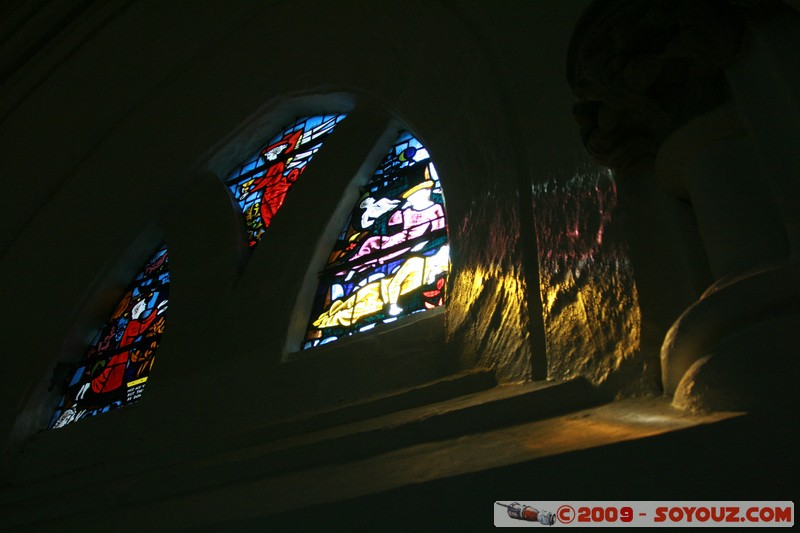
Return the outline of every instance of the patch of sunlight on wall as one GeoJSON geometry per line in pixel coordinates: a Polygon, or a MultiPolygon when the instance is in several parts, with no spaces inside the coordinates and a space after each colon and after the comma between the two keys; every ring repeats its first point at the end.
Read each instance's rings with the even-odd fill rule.
{"type": "Polygon", "coordinates": [[[612,375],[621,377],[629,390],[647,389],[647,364],[639,352],[641,318],[633,272],[620,229],[613,219],[617,201],[616,185],[611,174],[603,169],[589,169],[561,182],[551,181],[533,186],[534,208],[540,263],[540,284],[548,349],[548,378],[564,379],[582,375],[595,384],[606,382],[612,375]]]}
{"type": "Polygon", "coordinates": [[[528,313],[517,199],[510,195],[500,195],[487,191],[473,205],[458,228],[450,228],[458,234],[454,241],[460,243],[458,270],[453,272],[447,319],[447,339],[459,355],[465,367],[494,368],[500,383],[514,383],[529,380],[531,371],[528,313]]]}

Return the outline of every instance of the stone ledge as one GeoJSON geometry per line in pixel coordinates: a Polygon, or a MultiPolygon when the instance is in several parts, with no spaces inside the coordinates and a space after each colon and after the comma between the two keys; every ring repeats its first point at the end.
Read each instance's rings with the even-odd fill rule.
{"type": "MultiPolygon", "coordinates": [[[[439,494],[437,487],[464,487],[457,492],[465,496],[495,492],[494,499],[506,493],[504,485],[489,486],[480,480],[504,471],[511,487],[528,486],[533,493],[509,497],[550,499],[568,497],[563,488],[573,485],[578,494],[586,494],[584,486],[626,486],[660,487],[660,481],[649,472],[631,472],[625,445],[645,442],[671,456],[704,451],[707,438],[692,445],[695,432],[716,434],[718,425],[738,416],[739,412],[694,416],[672,409],[665,398],[618,401],[597,406],[559,411],[558,393],[595,390],[582,381],[563,384],[498,388],[472,395],[477,404],[469,410],[470,396],[451,401],[451,416],[481,419],[494,412],[501,417],[484,421],[486,428],[473,421],[471,430],[463,429],[445,436],[435,412],[447,410],[440,404],[352,424],[351,433],[359,429],[371,449],[363,449],[326,431],[283,440],[284,450],[300,450],[300,438],[307,439],[307,455],[338,443],[344,451],[332,451],[320,459],[305,455],[309,463],[292,471],[269,473],[267,467],[279,450],[245,450],[236,456],[219,457],[216,464],[194,464],[115,482],[113,487],[97,487],[101,504],[84,509],[71,506],[69,501],[90,499],[94,490],[77,495],[66,493],[57,500],[65,505],[46,517],[37,512],[42,502],[36,497],[2,505],[5,524],[41,528],[81,528],[87,523],[116,523],[122,530],[163,529],[230,526],[239,530],[274,523],[288,527],[293,520],[321,525],[325,517],[311,517],[319,509],[326,509],[336,516],[358,520],[362,503],[376,500],[391,505],[392,495],[399,491],[408,502],[432,491],[447,502],[448,493],[439,494]],[[594,470],[607,471],[613,467],[633,478],[594,480],[594,470]],[[410,429],[415,424],[402,418],[416,412],[416,429],[439,439],[412,443],[421,434],[410,429]],[[547,466],[552,462],[585,474],[571,482],[562,476],[575,475],[547,466]],[[592,464],[591,457],[612,453],[619,464],[592,464]],[[536,418],[536,408],[526,415],[525,402],[549,414],[536,418]],[[238,471],[235,478],[223,479],[232,466],[238,471]],[[368,432],[368,422],[382,428],[368,432]],[[559,494],[548,491],[551,486],[561,487],[559,494]],[[552,405],[535,405],[548,399],[552,405]],[[337,511],[337,502],[344,502],[341,511],[337,511]],[[388,436],[399,438],[389,445],[388,436]],[[677,439],[681,449],[672,450],[677,439]],[[247,459],[245,452],[256,454],[247,459]]],[[[639,453],[629,459],[680,472],[680,463],[667,467],[658,456],[641,457],[639,453]]],[[[375,525],[379,517],[376,509],[366,509],[360,519],[375,525]]],[[[425,516],[432,504],[424,504],[424,510],[411,511],[408,516],[425,516]]],[[[54,494],[40,497],[52,503],[54,494]]],[[[597,395],[582,398],[598,401],[597,395]]]]}

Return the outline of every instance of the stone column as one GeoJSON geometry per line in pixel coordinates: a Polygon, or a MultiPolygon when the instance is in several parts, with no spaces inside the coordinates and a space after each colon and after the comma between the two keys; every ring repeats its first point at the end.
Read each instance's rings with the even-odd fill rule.
{"type": "MultiPolygon", "coordinates": [[[[791,157],[788,146],[800,144],[800,123],[796,115],[798,101],[791,70],[783,73],[792,62],[775,51],[757,53],[777,24],[787,36],[786,17],[761,13],[762,2],[745,2],[674,0],[606,0],[592,3],[575,32],[569,60],[570,81],[578,100],[576,112],[585,146],[595,160],[626,176],[636,169],[643,180],[651,179],[664,194],[690,204],[703,254],[683,274],[697,278],[706,266],[712,284],[679,315],[666,333],[661,351],[662,380],[666,394],[674,397],[674,405],[687,409],[751,409],[767,406],[777,393],[791,388],[780,383],[796,366],[792,355],[800,353],[800,346],[791,333],[800,316],[799,271],[795,262],[798,212],[789,206],[800,204],[794,167],[800,159],[791,157]],[[763,91],[759,80],[782,81],[763,91]],[[765,67],[764,54],[772,59],[765,67]]],[[[686,289],[679,283],[659,286],[655,277],[637,276],[640,292],[651,307],[675,301],[666,293],[686,289]]],[[[664,256],[666,240],[648,242],[640,237],[633,257],[664,256]]],[[[673,243],[667,255],[693,256],[692,246],[678,247],[673,243]]],[[[644,273],[655,270],[646,259],[633,266],[644,273]]],[[[657,207],[652,200],[640,195],[639,200],[657,207]]],[[[776,34],[771,43],[783,42],[776,34]]],[[[793,31],[800,36],[800,24],[793,31]]]]}

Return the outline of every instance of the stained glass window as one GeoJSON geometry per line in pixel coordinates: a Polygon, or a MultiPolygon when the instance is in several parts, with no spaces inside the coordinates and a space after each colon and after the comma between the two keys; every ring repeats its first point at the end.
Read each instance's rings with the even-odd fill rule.
{"type": "Polygon", "coordinates": [[[339,237],[321,275],[306,337],[301,345],[303,349],[323,344],[412,314],[443,305],[447,273],[449,269],[449,250],[442,189],[434,166],[427,151],[419,141],[407,132],[401,132],[398,139],[371,178],[353,209],[349,220],[339,237]]]}
{"type": "Polygon", "coordinates": [[[345,118],[346,114],[333,114],[301,118],[285,128],[275,136],[253,156],[241,164],[229,175],[225,181],[245,215],[248,232],[249,247],[254,247],[283,203],[287,193],[293,184],[305,170],[306,166],[322,145],[325,139],[339,122],[345,118]]]}
{"type": "Polygon", "coordinates": [[[162,246],[152,257],[126,290],[111,317],[98,332],[89,347],[83,360],[67,381],[66,390],[50,422],[50,428],[60,428],[70,423],[132,403],[140,398],[153,365],[156,352],[165,326],[169,284],[167,248],[162,246]]]}

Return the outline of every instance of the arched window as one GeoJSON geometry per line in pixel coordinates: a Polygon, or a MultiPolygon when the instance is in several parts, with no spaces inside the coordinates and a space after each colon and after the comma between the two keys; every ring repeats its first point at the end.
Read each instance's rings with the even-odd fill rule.
{"type": "Polygon", "coordinates": [[[244,213],[247,225],[249,246],[254,247],[283,203],[288,191],[305,169],[307,164],[321,147],[325,138],[333,132],[335,126],[346,117],[346,114],[332,114],[300,118],[277,134],[265,145],[228,175],[225,181],[244,213]]]}
{"type": "Polygon", "coordinates": [[[365,187],[336,243],[322,272],[306,335],[301,347],[305,349],[330,342],[407,316],[443,305],[447,273],[449,269],[449,250],[443,196],[438,176],[427,151],[417,139],[407,132],[402,132],[365,187]]]}
{"type": "Polygon", "coordinates": [[[102,413],[135,402],[140,398],[153,365],[155,356],[165,325],[168,300],[169,280],[167,249],[163,245],[150,259],[126,290],[111,317],[97,333],[90,345],[83,360],[70,376],[66,389],[50,422],[50,428],[59,428],[75,421],[102,413]]]}

